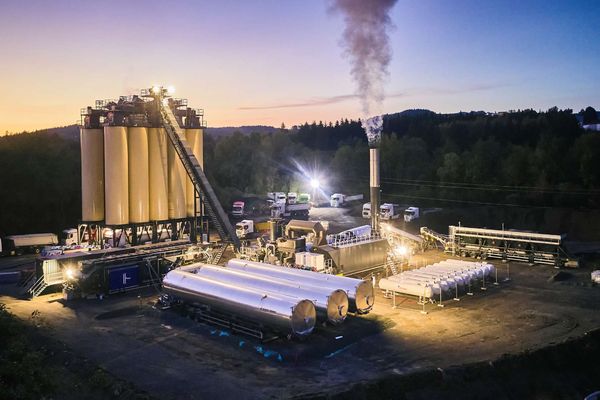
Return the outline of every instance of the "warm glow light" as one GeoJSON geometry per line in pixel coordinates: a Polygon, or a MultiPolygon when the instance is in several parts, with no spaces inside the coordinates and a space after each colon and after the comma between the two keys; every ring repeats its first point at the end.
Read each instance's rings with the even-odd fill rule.
{"type": "Polygon", "coordinates": [[[167,87],[167,91],[169,95],[171,95],[175,93],[175,87],[171,85],[167,87]]]}
{"type": "Polygon", "coordinates": [[[409,251],[408,247],[402,245],[398,245],[394,250],[395,253],[400,256],[404,256],[408,255],[409,251]]]}
{"type": "Polygon", "coordinates": [[[152,93],[155,94],[160,94],[161,88],[160,86],[156,85],[154,85],[151,89],[152,93]]]}
{"type": "Polygon", "coordinates": [[[75,270],[72,268],[67,268],[65,272],[65,273],[67,280],[73,280],[75,277],[75,270]]]}

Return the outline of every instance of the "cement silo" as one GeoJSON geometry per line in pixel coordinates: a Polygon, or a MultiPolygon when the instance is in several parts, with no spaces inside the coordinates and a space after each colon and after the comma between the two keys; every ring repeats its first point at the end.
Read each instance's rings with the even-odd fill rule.
{"type": "Polygon", "coordinates": [[[104,153],[103,132],[103,128],[81,128],[80,133],[81,157],[82,209],[82,221],[87,222],[98,222],[104,219],[105,204],[104,203],[104,153]]]}
{"type": "Polygon", "coordinates": [[[128,127],[128,163],[129,185],[129,223],[144,223],[149,221],[149,162],[148,129],[145,127],[128,127]]]}
{"type": "Polygon", "coordinates": [[[169,219],[180,219],[186,217],[186,181],[189,179],[181,161],[173,146],[169,143],[168,150],[168,182],[169,190],[168,197],[169,219]]]}
{"type": "MultiPolygon", "coordinates": [[[[203,139],[204,133],[202,128],[189,128],[184,131],[186,131],[186,139],[193,153],[197,159],[201,167],[204,168],[203,157],[203,139]]],[[[189,218],[195,216],[194,210],[195,189],[190,179],[186,179],[186,213],[189,218]]],[[[195,210],[200,210],[199,200],[195,210]]]]}
{"type": "Polygon", "coordinates": [[[163,221],[169,219],[168,184],[168,142],[164,128],[148,128],[148,135],[149,165],[149,190],[150,212],[150,219],[153,221],[163,221]]]}
{"type": "Polygon", "coordinates": [[[105,186],[105,221],[106,225],[124,225],[129,223],[129,190],[128,167],[128,157],[127,128],[122,126],[104,126],[104,164],[105,186]]]}

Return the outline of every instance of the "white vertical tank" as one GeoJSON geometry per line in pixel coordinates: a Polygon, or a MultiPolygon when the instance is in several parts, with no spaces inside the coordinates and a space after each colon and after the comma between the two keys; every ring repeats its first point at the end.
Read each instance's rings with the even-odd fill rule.
{"type": "Polygon", "coordinates": [[[164,128],[148,128],[148,135],[149,165],[149,212],[150,220],[155,221],[167,220],[169,216],[168,187],[168,142],[164,128]]]}
{"type": "Polygon", "coordinates": [[[129,223],[144,223],[149,221],[149,180],[148,161],[149,157],[148,150],[148,131],[146,127],[130,127],[128,130],[128,162],[129,184],[129,223]]]}
{"type": "Polygon", "coordinates": [[[168,202],[169,210],[168,214],[170,219],[178,219],[186,217],[186,181],[188,178],[184,167],[172,144],[169,143],[168,150],[168,178],[169,187],[168,202]]]}
{"type": "Polygon", "coordinates": [[[105,186],[105,223],[108,225],[121,225],[129,223],[129,196],[128,189],[129,185],[128,174],[128,159],[127,128],[118,126],[104,126],[104,164],[105,186]]]}
{"type": "MultiPolygon", "coordinates": [[[[193,153],[196,157],[201,167],[204,168],[203,159],[203,139],[204,133],[202,128],[188,128],[186,131],[186,139],[193,153]]],[[[194,217],[194,202],[195,192],[194,187],[188,176],[186,182],[186,213],[188,217],[194,217]]],[[[198,200],[197,209],[199,209],[200,205],[198,200]]]]}
{"type": "Polygon", "coordinates": [[[82,128],[80,132],[81,160],[82,215],[82,221],[87,222],[95,222],[102,221],[104,217],[104,152],[103,129],[99,128],[92,129],[82,128]]]}

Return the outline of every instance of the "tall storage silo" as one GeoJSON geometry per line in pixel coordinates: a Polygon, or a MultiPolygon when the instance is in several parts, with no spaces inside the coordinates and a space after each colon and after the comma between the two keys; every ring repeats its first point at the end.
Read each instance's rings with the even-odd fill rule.
{"type": "Polygon", "coordinates": [[[128,167],[128,159],[127,128],[120,126],[104,126],[104,164],[105,186],[105,221],[106,225],[123,225],[129,223],[129,190],[128,167]]]}
{"type": "Polygon", "coordinates": [[[169,216],[168,185],[168,142],[164,128],[148,128],[148,135],[149,165],[149,190],[150,212],[150,219],[154,221],[160,221],[167,220],[169,216]]]}
{"type": "Polygon", "coordinates": [[[98,222],[104,220],[104,153],[103,128],[81,128],[80,133],[81,159],[82,221],[87,222],[98,222]]]}
{"type": "MultiPolygon", "coordinates": [[[[203,159],[203,139],[204,133],[202,128],[188,128],[186,131],[186,139],[193,153],[196,157],[201,167],[204,168],[203,159]]],[[[186,181],[186,213],[189,218],[195,216],[194,211],[194,205],[195,189],[189,177],[186,181]]],[[[197,210],[200,210],[200,203],[198,200],[197,210]]]]}
{"type": "Polygon", "coordinates": [[[129,223],[144,223],[149,221],[149,175],[148,130],[146,127],[130,127],[128,130],[128,163],[129,185],[129,223]]]}
{"type": "Polygon", "coordinates": [[[168,196],[169,214],[169,219],[178,219],[186,217],[186,181],[188,178],[182,163],[172,144],[169,143],[168,148],[168,174],[169,192],[168,196]]]}

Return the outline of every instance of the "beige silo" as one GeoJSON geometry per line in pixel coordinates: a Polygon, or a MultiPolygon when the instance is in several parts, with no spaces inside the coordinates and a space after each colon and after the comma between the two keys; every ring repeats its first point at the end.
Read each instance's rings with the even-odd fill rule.
{"type": "Polygon", "coordinates": [[[149,210],[149,175],[148,164],[149,160],[148,137],[148,129],[145,127],[130,127],[128,130],[128,157],[129,189],[129,223],[144,223],[150,221],[149,210]]]}
{"type": "MultiPolygon", "coordinates": [[[[204,133],[202,128],[188,128],[186,131],[186,139],[188,144],[199,163],[202,168],[204,168],[203,157],[203,139],[204,133]]],[[[194,202],[195,192],[194,187],[188,176],[186,183],[186,213],[189,218],[194,216],[194,202]]],[[[197,208],[198,212],[200,209],[200,205],[198,200],[197,208]]]]}
{"type": "Polygon", "coordinates": [[[105,187],[105,221],[106,225],[121,225],[129,223],[129,196],[128,159],[127,128],[118,126],[104,126],[104,165],[105,187]]]}
{"type": "Polygon", "coordinates": [[[169,190],[168,197],[169,219],[178,219],[186,217],[186,180],[188,179],[187,174],[179,157],[171,143],[168,144],[168,182],[169,190]]]}
{"type": "Polygon", "coordinates": [[[104,220],[104,151],[103,128],[97,128],[91,129],[83,127],[80,131],[81,161],[82,222],[98,222],[104,220]]]}
{"type": "Polygon", "coordinates": [[[149,163],[149,184],[150,220],[157,221],[167,220],[169,216],[168,187],[168,151],[167,149],[169,145],[164,128],[148,128],[148,135],[149,163]]]}

